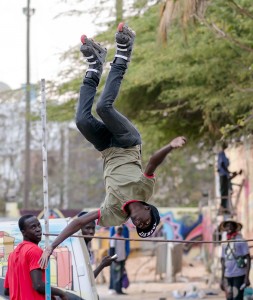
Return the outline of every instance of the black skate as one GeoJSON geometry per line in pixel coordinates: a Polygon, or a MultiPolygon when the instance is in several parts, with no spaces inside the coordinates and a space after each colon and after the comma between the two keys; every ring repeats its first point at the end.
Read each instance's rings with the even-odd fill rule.
{"type": "Polygon", "coordinates": [[[81,44],[80,50],[87,61],[89,65],[89,69],[88,67],[87,72],[89,71],[98,73],[100,75],[102,74],[103,66],[103,62],[104,64],[107,52],[107,49],[103,47],[98,43],[97,43],[91,39],[87,38],[87,36],[82,34],[81,38],[82,46],[81,44]]]}
{"type": "Polygon", "coordinates": [[[131,57],[133,47],[135,36],[135,32],[130,28],[122,22],[120,23],[119,24],[117,30],[118,30],[116,34],[115,33],[116,47],[117,45],[115,57],[121,58],[129,62],[131,57]]]}

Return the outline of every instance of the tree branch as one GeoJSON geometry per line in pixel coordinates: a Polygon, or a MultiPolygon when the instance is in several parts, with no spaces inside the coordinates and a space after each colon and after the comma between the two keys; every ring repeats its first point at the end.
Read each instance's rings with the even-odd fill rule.
{"type": "Polygon", "coordinates": [[[227,40],[236,45],[240,48],[249,52],[253,52],[253,48],[249,47],[246,45],[242,43],[236,39],[230,36],[224,31],[218,27],[215,23],[208,23],[205,19],[201,18],[200,18],[195,14],[194,16],[202,23],[204,24],[211,30],[215,33],[219,35],[221,37],[227,40]]]}
{"type": "Polygon", "coordinates": [[[230,36],[219,28],[215,23],[212,23],[212,28],[219,34],[224,38],[229,41],[235,44],[240,47],[240,48],[249,52],[253,52],[253,48],[251,48],[247,46],[246,45],[241,43],[241,42],[230,36]]]}
{"type": "Polygon", "coordinates": [[[237,90],[244,93],[253,93],[253,88],[242,88],[236,87],[237,90]]]}
{"type": "Polygon", "coordinates": [[[249,11],[243,8],[236,3],[232,0],[228,1],[234,6],[235,6],[236,10],[240,12],[241,14],[246,16],[252,19],[253,19],[253,15],[251,15],[249,11]]]}

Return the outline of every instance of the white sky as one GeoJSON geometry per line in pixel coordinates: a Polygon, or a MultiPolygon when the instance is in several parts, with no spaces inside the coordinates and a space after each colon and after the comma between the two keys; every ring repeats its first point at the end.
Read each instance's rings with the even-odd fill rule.
{"type": "MultiPolygon", "coordinates": [[[[58,0],[30,0],[30,7],[36,9],[35,14],[31,17],[30,44],[30,73],[31,83],[37,83],[41,78],[50,79],[56,79],[57,75],[61,68],[58,58],[59,54],[75,46],[80,47],[80,35],[85,34],[91,38],[95,33],[95,27],[91,21],[91,16],[87,15],[79,17],[61,17],[54,19],[59,13],[73,9],[87,10],[87,6],[91,6],[93,1],[83,1],[78,5],[72,6],[66,3],[62,3],[58,0]]],[[[19,88],[26,82],[26,18],[21,9],[27,5],[27,0],[0,0],[0,81],[4,82],[14,89],[19,88]]]]}

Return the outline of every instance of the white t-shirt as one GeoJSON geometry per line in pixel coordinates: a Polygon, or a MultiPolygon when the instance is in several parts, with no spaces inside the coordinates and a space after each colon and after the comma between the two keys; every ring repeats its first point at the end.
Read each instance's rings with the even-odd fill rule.
{"type": "MultiPolygon", "coordinates": [[[[119,257],[115,260],[118,262],[122,261],[126,259],[126,250],[125,241],[123,240],[110,240],[110,247],[115,248],[115,254],[117,254],[118,256],[119,257]]],[[[116,234],[112,237],[123,237],[116,234]]]]}

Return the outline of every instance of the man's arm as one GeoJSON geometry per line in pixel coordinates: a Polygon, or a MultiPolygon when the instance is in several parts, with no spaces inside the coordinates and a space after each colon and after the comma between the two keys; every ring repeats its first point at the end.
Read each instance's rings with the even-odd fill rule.
{"type": "Polygon", "coordinates": [[[89,213],[75,219],[65,228],[64,229],[52,243],[50,246],[45,249],[39,261],[40,266],[42,269],[46,268],[48,261],[49,258],[55,248],[66,239],[76,232],[81,229],[81,227],[97,219],[98,219],[99,214],[99,210],[95,210],[97,211],[89,212],[89,213]]]}
{"type": "Polygon", "coordinates": [[[154,153],[151,157],[145,170],[145,174],[149,176],[152,176],[154,173],[156,169],[163,161],[169,152],[170,153],[173,149],[180,148],[186,143],[186,138],[182,136],[181,136],[174,139],[168,144],[159,150],[154,153]]]}
{"type": "Polygon", "coordinates": [[[111,256],[105,256],[102,260],[98,267],[94,270],[94,277],[96,278],[101,271],[106,267],[110,266],[115,259],[116,261],[116,258],[114,259],[111,258],[111,256]]]}
{"type": "Polygon", "coordinates": [[[241,175],[242,174],[242,170],[238,171],[240,172],[230,172],[230,175],[229,179],[231,180],[237,176],[237,175],[241,175]]]}
{"type": "Polygon", "coordinates": [[[244,283],[247,285],[245,286],[249,286],[250,284],[249,276],[250,272],[251,264],[251,259],[250,254],[248,254],[245,256],[246,262],[246,273],[244,283]]]}
{"type": "MultiPolygon", "coordinates": [[[[43,271],[40,269],[35,269],[30,272],[31,277],[33,286],[33,289],[37,291],[39,293],[45,295],[45,283],[42,279],[42,277],[43,271]]],[[[61,290],[57,288],[51,287],[51,292],[52,296],[58,296],[63,300],[67,300],[68,298],[66,294],[61,290]]]]}
{"type": "Polygon", "coordinates": [[[10,295],[9,292],[9,288],[5,288],[4,290],[4,294],[5,296],[9,296],[10,295]]]}
{"type": "Polygon", "coordinates": [[[4,295],[9,296],[9,278],[8,273],[9,275],[8,268],[7,270],[4,282],[4,295]]]}
{"type": "Polygon", "coordinates": [[[221,263],[221,279],[220,286],[221,290],[225,291],[225,286],[224,282],[225,278],[225,260],[223,256],[220,261],[221,263]]]}

